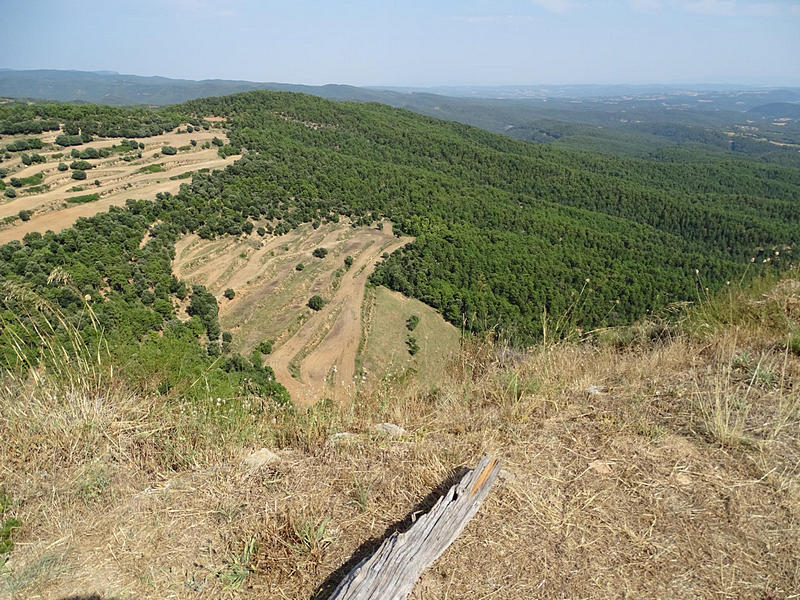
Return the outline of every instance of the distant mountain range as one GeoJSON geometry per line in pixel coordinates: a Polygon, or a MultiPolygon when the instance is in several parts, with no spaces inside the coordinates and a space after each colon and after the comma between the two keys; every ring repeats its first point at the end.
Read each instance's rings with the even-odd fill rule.
{"type": "Polygon", "coordinates": [[[699,86],[637,85],[485,86],[461,86],[422,88],[379,88],[332,84],[319,86],[215,79],[201,81],[121,74],[110,71],[34,70],[0,69],[0,97],[121,105],[159,105],[178,104],[188,100],[258,90],[299,92],[337,101],[378,102],[444,120],[456,121],[527,141],[537,141],[614,154],[643,156],[669,145],[691,142],[709,151],[733,150],[761,159],[800,162],[800,153],[787,150],[800,144],[800,88],[758,88],[708,84],[699,86]]]}
{"type": "Polygon", "coordinates": [[[713,84],[689,85],[610,85],[468,86],[402,87],[363,87],[335,84],[317,86],[285,83],[219,79],[195,80],[121,74],[114,71],[34,70],[0,69],[0,97],[86,102],[117,105],[140,104],[162,105],[179,103],[192,99],[256,90],[290,91],[310,94],[334,100],[375,101],[398,106],[414,102],[416,97],[430,98],[443,97],[466,99],[522,101],[573,100],[613,100],[627,102],[634,100],[661,100],[668,104],[709,108],[723,108],[744,111],[762,104],[800,102],[800,88],[766,88],[713,84]]]}
{"type": "Polygon", "coordinates": [[[192,80],[119,74],[107,71],[92,72],[65,70],[0,70],[0,95],[4,97],[86,102],[119,105],[144,104],[157,105],[174,104],[197,98],[226,95],[241,92],[263,89],[269,90],[302,92],[337,100],[381,101],[393,92],[374,91],[343,85],[309,86],[277,83],[228,80],[192,80]]]}

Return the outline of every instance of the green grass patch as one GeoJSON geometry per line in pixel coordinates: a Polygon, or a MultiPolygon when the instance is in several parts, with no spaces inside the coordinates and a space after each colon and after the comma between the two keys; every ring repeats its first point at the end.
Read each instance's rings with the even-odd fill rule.
{"type": "Polygon", "coordinates": [[[19,181],[23,187],[26,186],[35,186],[41,184],[43,181],[43,176],[41,172],[34,175],[27,177],[23,178],[19,178],[19,181]]]}
{"type": "Polygon", "coordinates": [[[193,171],[188,171],[183,173],[169,177],[170,180],[180,180],[187,179],[191,178],[194,173],[193,171]]]}
{"type": "Polygon", "coordinates": [[[39,185],[28,188],[26,191],[30,193],[42,193],[49,190],[49,185],[45,184],[43,185],[39,185]]]}
{"type": "Polygon", "coordinates": [[[85,188],[82,186],[74,186],[67,191],[72,192],[77,192],[84,191],[85,188]]]}
{"type": "Polygon", "coordinates": [[[148,166],[143,167],[138,170],[139,173],[157,173],[165,171],[162,164],[155,163],[157,164],[146,165],[148,166]]]}
{"type": "Polygon", "coordinates": [[[372,289],[375,299],[370,315],[365,315],[371,324],[362,341],[359,364],[375,377],[402,378],[416,371],[418,380],[436,385],[450,356],[459,349],[460,333],[429,306],[381,287],[372,289]],[[413,337],[409,336],[409,315],[416,316],[413,337]]]}
{"type": "Polygon", "coordinates": [[[78,196],[70,197],[66,199],[67,202],[75,204],[88,203],[92,202],[97,201],[100,197],[98,193],[95,193],[78,196]]]}

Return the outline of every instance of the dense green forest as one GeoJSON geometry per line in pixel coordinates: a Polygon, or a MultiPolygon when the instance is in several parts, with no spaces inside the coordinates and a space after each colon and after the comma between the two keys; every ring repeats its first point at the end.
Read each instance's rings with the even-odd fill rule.
{"type": "MultiPolygon", "coordinates": [[[[687,300],[762,269],[787,267],[800,231],[800,168],[704,152],[691,161],[677,160],[669,151],[647,158],[618,157],[527,142],[377,104],[337,103],[301,94],[261,91],[201,100],[157,110],[54,104],[0,105],[0,124],[13,130],[14,124],[62,121],[67,135],[96,135],[138,138],[188,122],[199,126],[208,114],[228,117],[230,145],[218,147],[221,155],[244,151],[244,156],[226,170],[197,175],[175,195],[160,194],[155,201],[131,200],[127,206],[80,222],[62,234],[28,234],[22,242],[0,247],[0,275],[7,284],[26,284],[91,338],[101,330],[129,371],[167,391],[204,377],[202,395],[250,391],[285,398],[270,369],[227,353],[219,328],[216,300],[202,287],[189,288],[170,274],[176,239],[191,231],[203,237],[250,234],[257,219],[266,235],[280,235],[305,222],[319,223],[348,217],[354,226],[376,225],[381,218],[391,219],[396,231],[416,238],[378,267],[371,280],[417,298],[439,310],[451,322],[471,333],[495,328],[515,343],[525,344],[541,336],[544,313],[582,328],[624,324],[675,301],[687,300]],[[177,320],[174,304],[188,298],[189,322],[177,320]],[[65,275],[54,280],[49,276],[56,268],[65,275]],[[96,324],[86,317],[91,308],[96,324]]],[[[0,322],[17,330],[33,357],[37,353],[35,336],[13,317],[25,313],[24,298],[5,292],[0,322]]],[[[14,364],[14,348],[4,347],[4,364],[14,364]]]]}

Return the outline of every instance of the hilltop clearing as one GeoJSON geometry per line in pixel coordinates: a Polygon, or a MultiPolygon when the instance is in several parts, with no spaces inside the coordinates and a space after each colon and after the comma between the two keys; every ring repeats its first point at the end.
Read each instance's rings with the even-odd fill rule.
{"type": "Polygon", "coordinates": [[[486,452],[504,460],[501,477],[473,522],[418,583],[412,598],[484,598],[503,599],[585,597],[791,598],[800,587],[797,549],[800,542],[800,281],[792,278],[706,300],[673,323],[654,319],[629,328],[606,330],[584,341],[539,344],[522,353],[490,341],[470,345],[445,370],[436,390],[388,378],[367,382],[347,398],[292,410],[252,397],[204,405],[151,392],[133,392],[107,362],[71,388],[63,370],[37,380],[6,377],[1,384],[10,392],[0,407],[0,446],[4,459],[5,518],[19,520],[0,580],[0,593],[11,598],[59,599],[76,594],[100,598],[324,598],[347,569],[394,531],[428,508],[452,479],[486,452]],[[392,437],[374,427],[388,421],[405,429],[392,437]]]}

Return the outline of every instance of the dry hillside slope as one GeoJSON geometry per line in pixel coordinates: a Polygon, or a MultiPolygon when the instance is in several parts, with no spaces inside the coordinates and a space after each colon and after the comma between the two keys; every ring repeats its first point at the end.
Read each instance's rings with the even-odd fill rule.
{"type": "Polygon", "coordinates": [[[462,536],[418,582],[413,599],[492,598],[795,598],[800,590],[800,334],[800,281],[790,279],[704,302],[676,323],[645,323],[633,328],[602,332],[585,341],[542,344],[520,353],[488,341],[466,347],[436,391],[382,380],[361,387],[351,397],[296,410],[265,405],[258,398],[222,399],[217,405],[200,406],[129,391],[104,364],[107,380],[87,388],[58,385],[59,378],[3,381],[7,400],[0,405],[0,472],[9,503],[6,513],[21,522],[0,579],[0,597],[59,599],[97,594],[97,598],[323,598],[347,568],[430,503],[462,469],[487,453],[504,459],[503,476],[462,536]],[[373,427],[391,421],[407,432],[390,438],[373,427]],[[245,459],[260,448],[270,449],[259,464],[245,459]]]}

